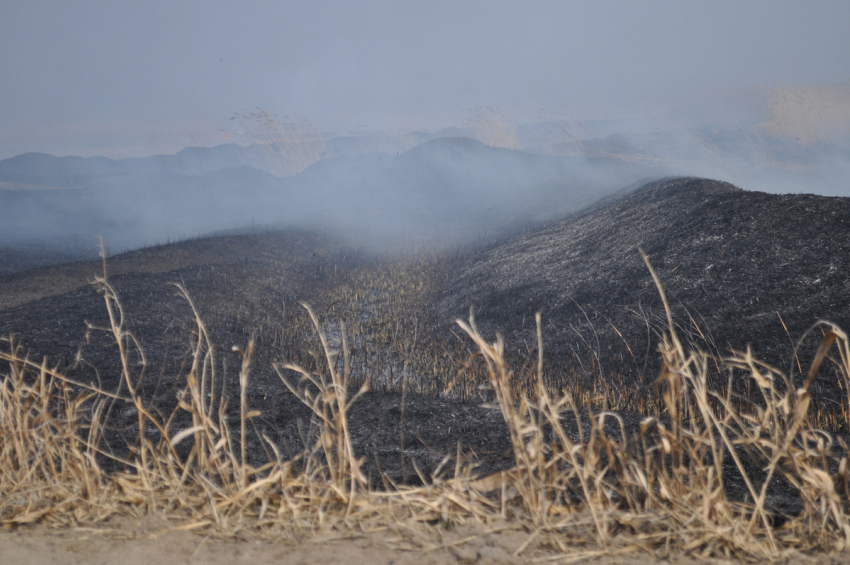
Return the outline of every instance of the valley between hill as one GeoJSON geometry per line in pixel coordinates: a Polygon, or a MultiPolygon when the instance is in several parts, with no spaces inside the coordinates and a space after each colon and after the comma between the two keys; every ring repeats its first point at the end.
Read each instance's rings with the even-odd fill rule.
{"type": "MultiPolygon", "coordinates": [[[[238,356],[229,349],[255,339],[256,349],[249,401],[278,433],[306,417],[300,404],[287,397],[271,364],[290,360],[310,367],[316,339],[300,302],[310,303],[336,338],[340,319],[347,327],[355,383],[370,377],[374,395],[385,395],[388,400],[363,399],[387,407],[376,413],[385,433],[365,432],[363,452],[386,451],[376,465],[396,478],[415,476],[415,470],[398,467],[399,449],[424,469],[433,468],[461,439],[474,449],[484,468],[500,468],[507,447],[497,413],[479,408],[482,377],[468,362],[470,343],[458,335],[453,319],[469,317],[470,307],[484,335],[505,334],[508,355],[520,379],[536,354],[534,313],[542,314],[546,374],[552,390],[596,390],[619,398],[610,408],[643,413],[637,399],[651,396],[660,361],[656,347],[667,325],[658,294],[637,249],[643,247],[658,272],[670,300],[677,332],[693,346],[721,357],[751,345],[755,356],[800,378],[819,343],[819,333],[803,341],[795,359],[793,346],[820,318],[850,328],[850,199],[746,192],[723,182],[691,178],[660,180],[601,201],[583,212],[473,248],[411,256],[379,256],[330,236],[301,231],[203,238],[128,252],[108,259],[108,274],[123,304],[128,328],[139,339],[146,356],[145,388],[151,396],[172,407],[194,322],[189,305],[173,285],[182,283],[211,333],[224,386],[233,388],[238,356]],[[418,397],[403,410],[410,421],[401,424],[401,388],[418,397]],[[441,426],[448,412],[456,423],[441,426]]],[[[14,336],[33,358],[44,357],[81,382],[96,382],[108,391],[118,387],[119,362],[109,334],[89,329],[106,325],[104,302],[90,282],[104,269],[98,260],[33,269],[0,277],[0,334],[14,336]]],[[[829,374],[814,383],[815,398],[825,410],[842,408],[841,382],[829,374]]],[[[356,429],[371,430],[374,424],[365,421],[356,429]]]]}

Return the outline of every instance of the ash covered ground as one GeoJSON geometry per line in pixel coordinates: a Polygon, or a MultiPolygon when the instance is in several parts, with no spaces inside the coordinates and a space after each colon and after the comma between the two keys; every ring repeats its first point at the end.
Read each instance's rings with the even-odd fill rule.
{"type": "MultiPolygon", "coordinates": [[[[619,387],[650,388],[660,365],[657,346],[665,321],[659,295],[637,250],[640,245],[649,256],[667,291],[680,334],[695,346],[720,355],[752,344],[756,355],[786,371],[794,367],[793,344],[820,318],[850,329],[850,199],[748,192],[723,182],[691,178],[664,179],[609,198],[580,213],[477,247],[411,257],[380,257],[336,239],[306,231],[213,237],[138,250],[110,258],[106,269],[124,307],[127,323],[146,353],[142,392],[164,414],[174,408],[189,358],[194,321],[190,306],[171,283],[181,283],[193,298],[215,344],[217,377],[225,394],[236,400],[239,358],[230,348],[255,339],[256,349],[248,393],[249,408],[261,411],[249,451],[260,461],[267,456],[259,433],[274,437],[283,456],[296,455],[310,440],[311,412],[286,390],[272,364],[283,361],[316,367],[317,338],[299,301],[312,304],[332,338],[339,338],[341,319],[349,329],[354,386],[372,378],[372,391],[358,400],[349,416],[356,449],[376,485],[382,474],[394,482],[416,482],[458,452],[482,474],[512,466],[509,437],[499,412],[481,404],[487,397],[461,374],[472,348],[452,323],[473,308],[477,322],[487,336],[505,334],[512,363],[535,357],[534,314],[543,312],[546,371],[555,386],[559,378],[608,379],[619,387]]],[[[24,270],[0,276],[0,334],[14,338],[35,360],[44,357],[75,380],[119,391],[120,362],[110,335],[97,329],[107,323],[103,299],[91,282],[103,269],[97,260],[24,270]]],[[[117,408],[109,421],[113,445],[136,436],[133,413],[117,408]]],[[[837,381],[816,380],[815,397],[827,402],[836,395],[837,381]]],[[[804,371],[819,338],[815,335],[797,352],[804,371]]],[[[641,421],[635,405],[620,405],[631,430],[641,421]]]]}
{"type": "MultiPolygon", "coordinates": [[[[742,190],[727,183],[697,178],[671,178],[653,182],[627,193],[605,199],[585,211],[517,237],[511,237],[472,257],[442,293],[439,306],[445,317],[464,314],[473,305],[478,325],[492,334],[499,330],[513,344],[535,343],[534,312],[542,312],[547,359],[553,367],[562,366],[564,372],[583,373],[591,363],[597,368],[586,377],[652,383],[661,365],[656,347],[667,324],[659,293],[637,248],[645,250],[665,289],[679,335],[694,346],[722,357],[751,345],[755,356],[787,373],[799,374],[798,358],[805,371],[823,334],[817,332],[802,343],[795,359],[794,345],[819,320],[828,320],[844,328],[850,327],[850,198],[804,195],[778,195],[742,190]]],[[[822,397],[836,392],[835,381],[818,380],[814,389],[822,397]]]]}

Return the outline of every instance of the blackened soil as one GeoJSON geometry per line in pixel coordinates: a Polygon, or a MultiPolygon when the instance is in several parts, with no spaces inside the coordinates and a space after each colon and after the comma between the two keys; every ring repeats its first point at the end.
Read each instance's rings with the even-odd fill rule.
{"type": "Polygon", "coordinates": [[[52,266],[82,260],[96,258],[97,252],[93,249],[84,249],[76,246],[70,247],[63,240],[62,245],[38,244],[19,244],[4,246],[0,246],[0,276],[35,269],[39,267],[52,266]]]}
{"type": "MultiPolygon", "coordinates": [[[[794,359],[794,344],[820,319],[850,329],[850,198],[771,194],[745,191],[723,182],[693,178],[674,178],[652,182],[633,192],[604,200],[584,212],[494,246],[465,263],[442,297],[439,306],[445,318],[467,317],[472,306],[479,326],[491,335],[497,331],[505,334],[510,352],[535,346],[535,312],[542,312],[546,361],[551,373],[633,383],[653,383],[661,363],[656,348],[667,323],[658,292],[637,248],[642,247],[659,275],[670,302],[680,338],[719,357],[752,346],[754,355],[787,373],[805,372],[822,335],[819,331],[804,343],[794,359]]],[[[835,376],[823,375],[814,384],[815,395],[825,401],[842,395],[835,376]]]]}

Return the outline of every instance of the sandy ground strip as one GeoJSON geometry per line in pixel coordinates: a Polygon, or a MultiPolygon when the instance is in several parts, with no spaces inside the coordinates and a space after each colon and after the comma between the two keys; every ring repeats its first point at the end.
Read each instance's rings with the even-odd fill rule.
{"type": "MultiPolygon", "coordinates": [[[[492,533],[472,527],[455,529],[444,536],[443,547],[428,551],[401,548],[403,542],[381,534],[356,536],[350,539],[310,539],[295,543],[252,540],[223,539],[204,534],[173,530],[151,520],[127,520],[110,528],[51,530],[43,527],[21,528],[11,531],[0,531],[0,563],[5,565],[22,564],[49,564],[192,565],[201,564],[220,565],[317,565],[342,563],[346,565],[440,565],[473,563],[500,565],[543,563],[592,563],[602,565],[651,565],[660,564],[681,565],[693,563],[703,565],[737,564],[741,562],[719,559],[698,559],[687,557],[659,560],[645,553],[628,549],[620,554],[599,556],[597,552],[579,548],[573,554],[557,556],[525,549],[519,556],[515,555],[528,539],[528,534],[510,529],[492,533]]],[[[779,564],[824,565],[850,563],[850,553],[808,555],[792,551],[774,562],[779,564]]]]}

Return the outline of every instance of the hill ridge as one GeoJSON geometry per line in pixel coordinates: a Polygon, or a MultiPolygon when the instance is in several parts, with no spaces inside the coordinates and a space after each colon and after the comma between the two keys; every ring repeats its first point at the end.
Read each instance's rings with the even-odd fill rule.
{"type": "MultiPolygon", "coordinates": [[[[803,195],[778,195],[742,190],[726,182],[688,177],[675,177],[656,180],[628,193],[609,198],[581,212],[500,243],[465,261],[445,290],[437,306],[445,320],[467,316],[472,306],[479,326],[491,333],[503,332],[509,343],[534,343],[534,313],[543,312],[547,358],[553,371],[574,371],[579,359],[601,364],[603,375],[652,383],[659,365],[655,352],[665,321],[658,294],[637,249],[642,246],[659,274],[684,338],[705,350],[724,355],[732,348],[743,350],[751,343],[760,357],[786,370],[793,355],[791,344],[821,318],[850,328],[850,216],[850,198],[803,195]]],[[[812,353],[815,342],[810,339],[800,352],[801,360],[812,353]]]]}

